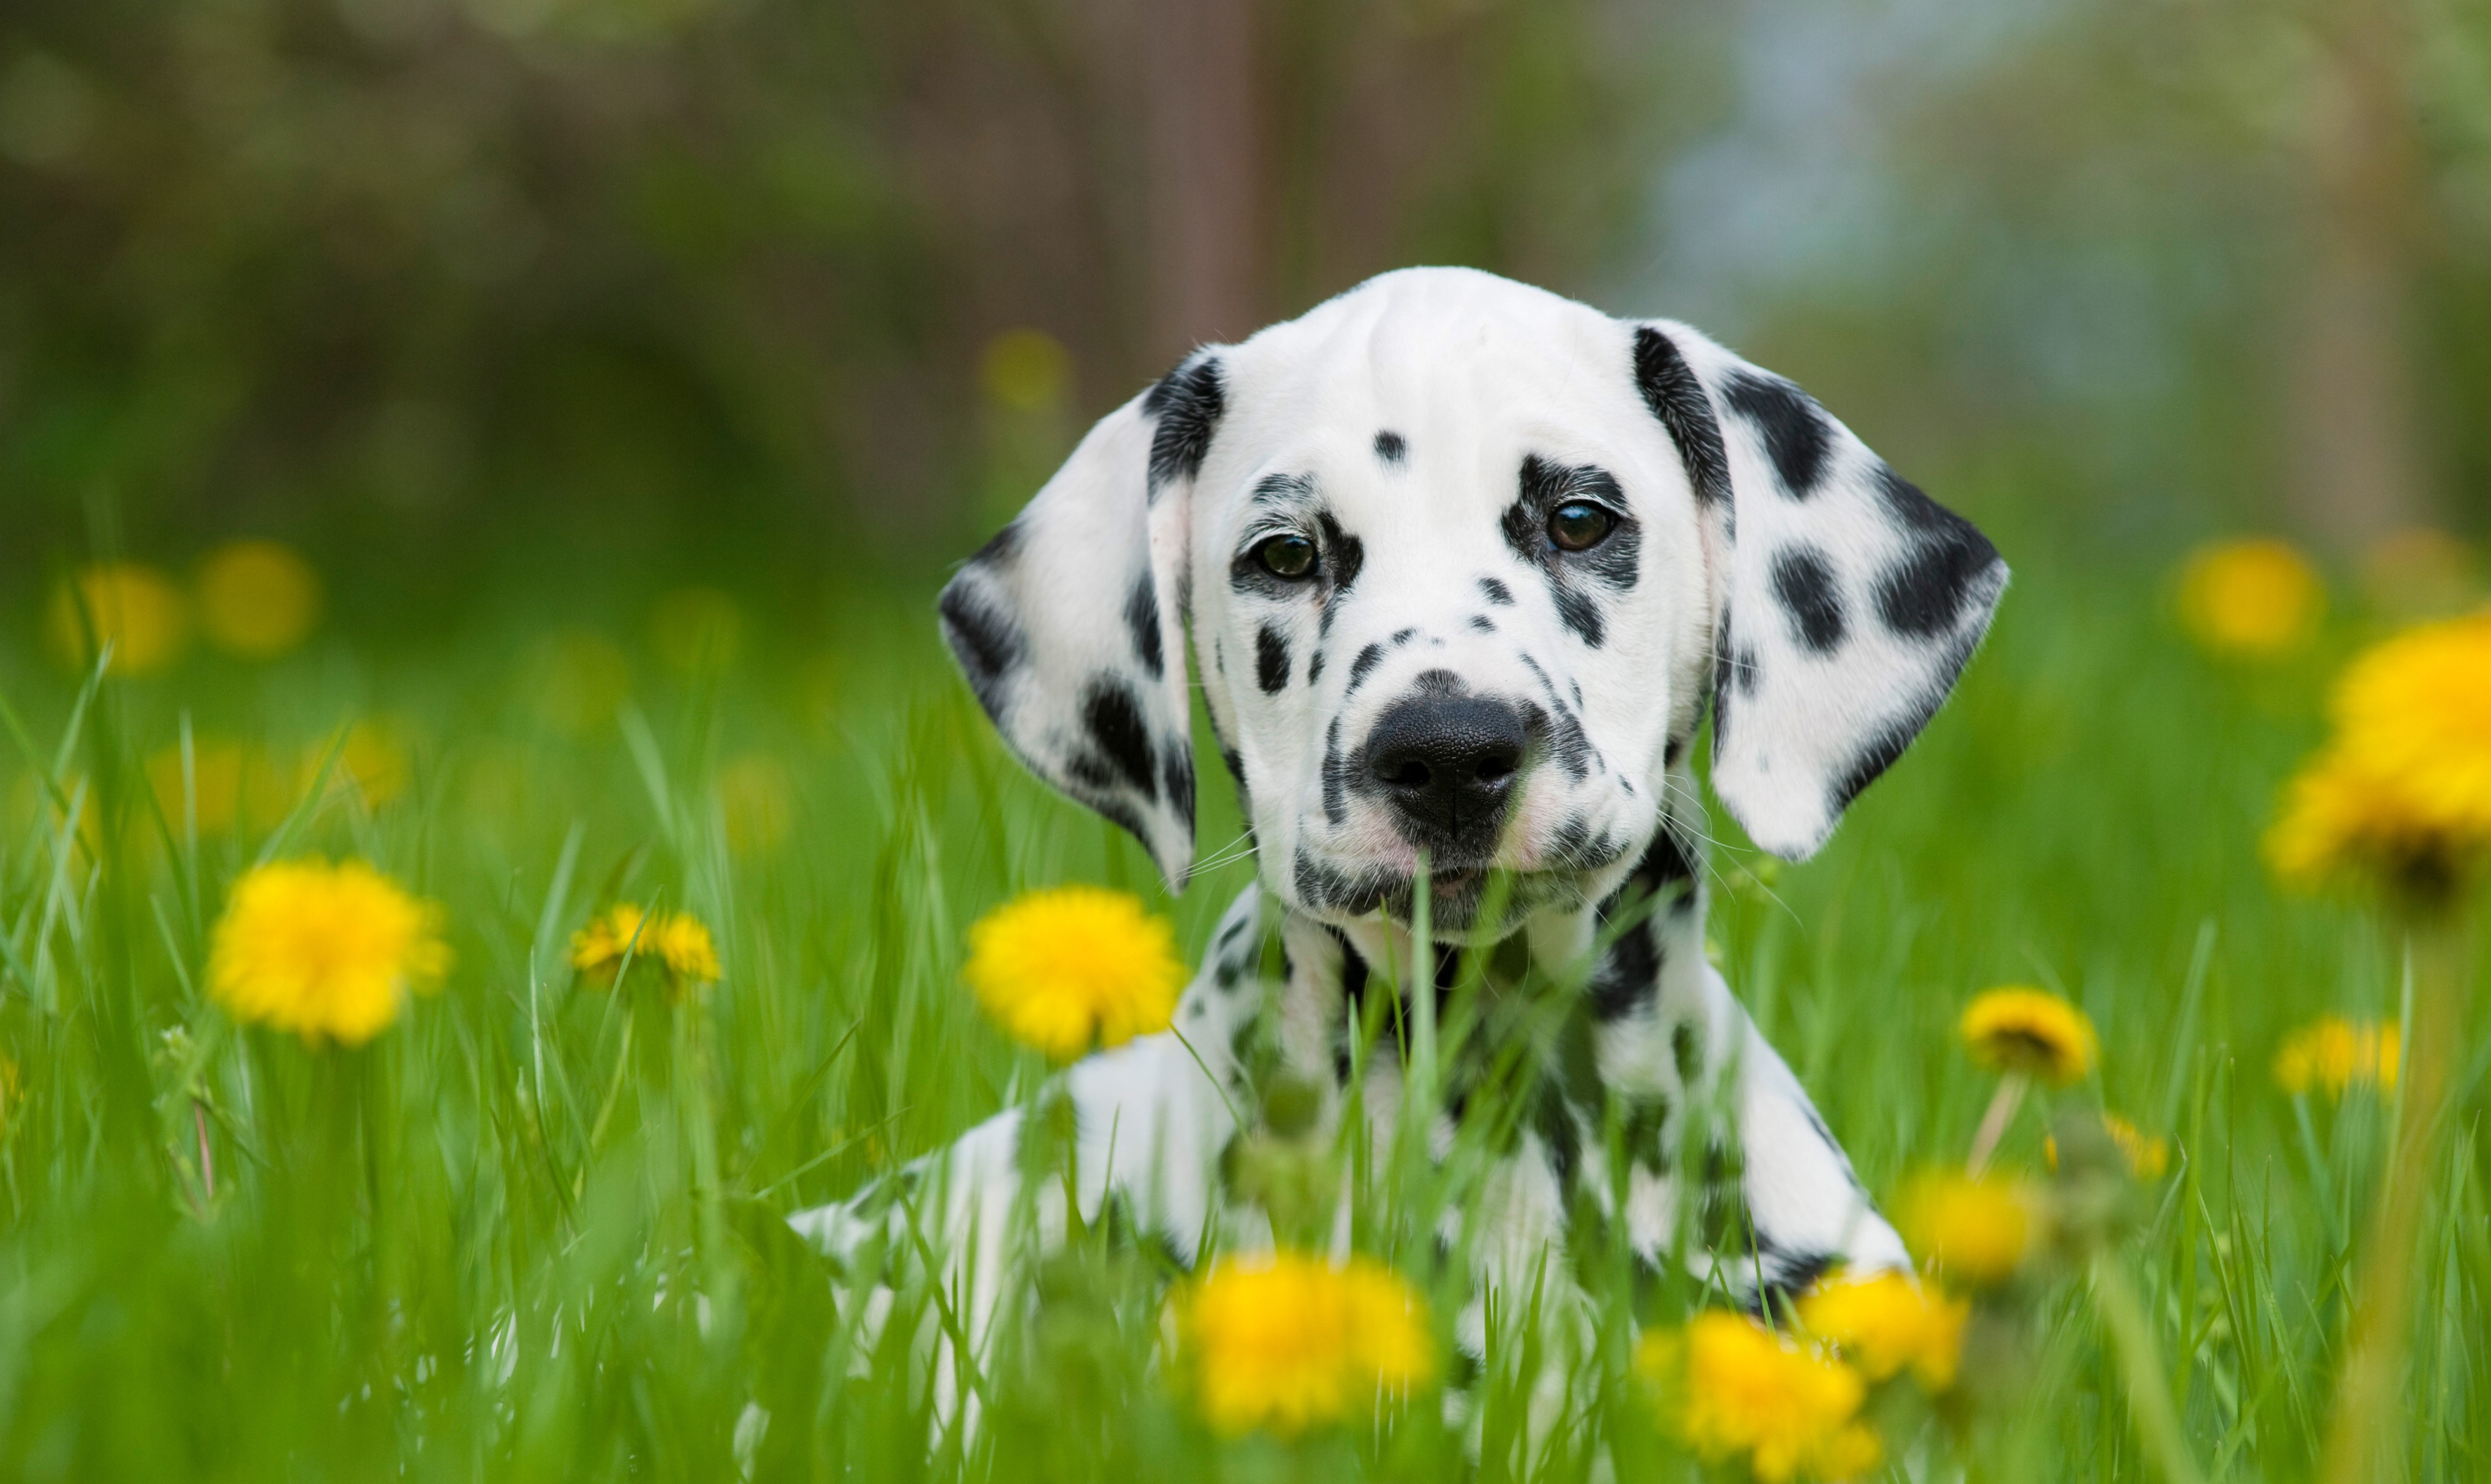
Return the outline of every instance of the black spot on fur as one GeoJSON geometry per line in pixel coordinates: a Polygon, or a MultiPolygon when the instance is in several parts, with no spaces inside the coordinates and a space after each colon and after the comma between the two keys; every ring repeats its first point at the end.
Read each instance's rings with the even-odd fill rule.
{"type": "Polygon", "coordinates": [[[1827,654],[1841,644],[1847,627],[1843,600],[1832,570],[1822,551],[1802,543],[1776,553],[1770,567],[1773,592],[1788,612],[1797,641],[1815,654],[1827,654]]]}
{"type": "Polygon", "coordinates": [[[1587,647],[1597,649],[1604,644],[1604,621],[1598,604],[1588,596],[1569,588],[1560,587],[1555,590],[1553,597],[1561,621],[1583,640],[1587,647]]]}
{"type": "Polygon", "coordinates": [[[1803,501],[1814,493],[1831,445],[1830,427],[1821,410],[1794,383],[1740,370],[1725,379],[1724,399],[1730,409],[1747,420],[1761,437],[1786,495],[1803,501]]]}
{"type": "Polygon", "coordinates": [[[1124,612],[1135,650],[1148,676],[1156,680],[1163,675],[1164,667],[1160,631],[1160,618],[1152,575],[1146,571],[1138,576],[1128,596],[1124,612]]]}
{"type": "Polygon", "coordinates": [[[1657,996],[1660,960],[1654,944],[1649,919],[1635,923],[1617,938],[1595,970],[1589,985],[1594,1014],[1604,1023],[1626,1017],[1657,996]]]}
{"type": "Polygon", "coordinates": [[[1494,633],[1497,627],[1489,617],[1483,613],[1472,616],[1468,621],[1469,626],[1478,632],[1494,633]]]}
{"type": "Polygon", "coordinates": [[[1483,576],[1477,579],[1483,595],[1489,602],[1502,606],[1511,606],[1515,600],[1511,592],[1503,582],[1491,576],[1483,576]]]}
{"type": "Polygon", "coordinates": [[[1292,662],[1285,638],[1270,625],[1258,626],[1256,638],[1256,678],[1258,688],[1266,694],[1275,694],[1286,686],[1289,680],[1292,662]]]}
{"type": "Polygon", "coordinates": [[[1178,815],[1189,831],[1193,823],[1195,802],[1192,760],[1188,749],[1182,743],[1171,740],[1160,751],[1160,785],[1169,808],[1178,815]]]}
{"type": "Polygon", "coordinates": [[[970,565],[1008,569],[1017,556],[1022,539],[1019,522],[1016,517],[991,537],[970,560],[970,565]]]}
{"type": "Polygon", "coordinates": [[[1403,627],[1391,635],[1389,642],[1395,648],[1406,645],[1416,634],[1418,630],[1414,627],[1403,627]]]}
{"type": "Polygon", "coordinates": [[[1143,401],[1143,412],[1157,421],[1150,452],[1148,489],[1152,500],[1168,481],[1197,477],[1224,409],[1224,387],[1218,358],[1206,355],[1173,370],[1154,386],[1143,401]]]}
{"type": "Polygon", "coordinates": [[[1155,773],[1150,736],[1134,694],[1120,679],[1097,675],[1084,686],[1080,710],[1086,733],[1101,754],[1133,789],[1154,802],[1158,799],[1158,781],[1155,773]]]}
{"type": "Polygon", "coordinates": [[[1354,694],[1385,655],[1385,649],[1379,644],[1370,643],[1362,649],[1354,658],[1350,671],[1348,693],[1354,694]]]}
{"type": "Polygon", "coordinates": [[[1311,686],[1319,682],[1325,667],[1325,653],[1319,646],[1310,655],[1306,676],[1307,684],[1311,686]]]}
{"type": "Polygon", "coordinates": [[[1753,699],[1761,684],[1761,661],[1754,647],[1742,643],[1733,668],[1739,692],[1743,698],[1753,699]]]}
{"type": "Polygon", "coordinates": [[[1241,787],[1244,783],[1241,756],[1232,748],[1222,748],[1220,755],[1223,766],[1234,781],[1241,787]]]}
{"type": "Polygon", "coordinates": [[[1407,456],[1407,443],[1401,434],[1389,430],[1380,430],[1374,435],[1373,446],[1374,451],[1379,460],[1389,467],[1397,469],[1405,464],[1407,456]]]}
{"type": "Polygon", "coordinates": [[[982,581],[964,573],[952,579],[940,595],[938,609],[945,637],[980,703],[990,718],[1001,724],[1007,678],[1026,661],[1026,644],[1007,609],[990,595],[982,581]]]}
{"type": "Polygon", "coordinates": [[[1836,815],[1901,755],[1941,705],[1979,639],[1978,629],[1958,636],[1941,657],[1935,673],[1920,693],[1911,698],[1907,706],[1862,744],[1849,767],[1831,783],[1828,807],[1836,815]]]}
{"type": "Polygon", "coordinates": [[[1330,587],[1330,597],[1335,599],[1347,596],[1363,569],[1363,540],[1340,526],[1329,510],[1319,510],[1314,517],[1322,541],[1330,587]]]}
{"type": "Polygon", "coordinates": [[[1655,892],[1695,880],[1697,872],[1689,846],[1667,822],[1656,830],[1645,854],[1633,872],[1633,879],[1655,892]]]}
{"type": "Polygon", "coordinates": [[[1931,639],[1954,628],[1968,603],[1994,600],[2004,577],[1996,549],[1980,532],[1882,465],[1878,473],[1878,487],[1887,507],[1911,537],[1905,556],[1879,577],[1874,595],[1878,612],[1887,626],[1897,633],[1931,639]]]}
{"type": "Polygon", "coordinates": [[[1293,505],[1311,501],[1316,493],[1312,477],[1302,474],[1272,474],[1263,477],[1255,484],[1251,499],[1252,505],[1265,507],[1293,505]]]}
{"type": "Polygon", "coordinates": [[[1544,712],[1535,705],[1529,708],[1533,731],[1544,731],[1547,738],[1549,753],[1572,780],[1580,783],[1590,775],[1595,753],[1587,735],[1573,713],[1562,704],[1556,704],[1550,712],[1544,712]]]}
{"type": "Polygon", "coordinates": [[[1336,828],[1346,822],[1345,794],[1350,764],[1343,754],[1340,743],[1341,718],[1335,713],[1328,728],[1326,751],[1322,767],[1323,804],[1328,822],[1336,828]]]}
{"type": "Polygon", "coordinates": [[[1682,735],[1670,737],[1664,748],[1664,768],[1675,768],[1685,756],[1688,741],[1686,736],[1682,735]]]}
{"type": "Polygon", "coordinates": [[[1500,526],[1509,547],[1520,559],[1543,570],[1561,621],[1590,647],[1599,648],[1604,640],[1604,618],[1595,591],[1624,592],[1633,587],[1639,576],[1640,531],[1613,476],[1594,465],[1570,466],[1526,453],[1520,469],[1518,497],[1501,515],[1500,526]],[[1545,533],[1551,511],[1573,500],[1590,500],[1617,512],[1618,523],[1602,543],[1579,554],[1562,551],[1545,533]]]}
{"type": "Polygon", "coordinates": [[[1638,327],[1634,344],[1634,373],[1637,386],[1648,407],[1664,424],[1676,446],[1699,506],[1728,503],[1731,488],[1726,451],[1709,397],[1672,340],[1655,328],[1638,327]]]}
{"type": "Polygon", "coordinates": [[[1731,650],[1733,641],[1732,613],[1725,605],[1714,640],[1714,672],[1712,687],[1714,755],[1717,758],[1725,752],[1730,726],[1730,704],[1732,691],[1731,650]]]}
{"type": "Polygon", "coordinates": [[[1836,1262],[1832,1255],[1824,1253],[1777,1253],[1760,1266],[1764,1268],[1763,1287],[1756,1296],[1755,1316],[1777,1324],[1790,1319],[1795,1305],[1836,1262]]]}

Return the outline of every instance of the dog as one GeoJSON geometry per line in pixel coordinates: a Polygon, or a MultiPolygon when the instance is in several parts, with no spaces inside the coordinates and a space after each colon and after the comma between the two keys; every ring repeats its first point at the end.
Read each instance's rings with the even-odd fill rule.
{"type": "MultiPolygon", "coordinates": [[[[1625,320],[1484,272],[1431,268],[1388,273],[1238,344],[1205,346],[1096,425],[1024,511],[960,568],[938,601],[942,631],[977,699],[1013,753],[1040,778],[1134,834],[1177,891],[1193,866],[1195,781],[1190,695],[1196,682],[1253,841],[1258,879],[1226,913],[1170,1030],[1087,1058],[1065,1072],[1072,1174],[1024,1191],[1026,1114],[1009,1110],[843,1203],[792,1217],[798,1231],[833,1255],[914,1253],[944,1265],[960,1339],[981,1350],[1025,1270],[1006,1237],[1025,1195],[1044,1235],[1113,1214],[1189,1268],[1210,1249],[1270,1246],[1272,1224],[1232,1188],[1236,1147],[1267,1123],[1279,1084],[1328,1130],[1356,1106],[1383,1132],[1397,1117],[1405,1058],[1360,1040],[1375,995],[1400,992],[1388,1019],[1407,1027],[1430,983],[1450,983],[1456,954],[1528,960],[1567,986],[1539,1095],[1472,1205],[1476,1292],[1546,1290],[1585,1220],[1619,1228],[1637,1264],[1694,1263],[1698,1278],[1761,1313],[1832,1270],[1898,1269],[1909,1259],[1794,1075],[1751,1023],[1704,951],[1706,832],[1689,753],[1709,709],[1714,793],[1761,849],[1797,860],[1819,849],[1851,800],[1897,758],[1940,706],[1985,633],[2008,573],[1989,539],[1901,478],[1804,393],[1678,322],[1625,320]],[[1709,1216],[1690,1249],[1690,1202],[1709,1216]]],[[[1440,1151],[1461,1113],[1458,1076],[1423,1118],[1440,1151]]],[[[1488,1353],[1486,1305],[1474,1300],[1454,1334],[1474,1361],[1488,1353]]]]}

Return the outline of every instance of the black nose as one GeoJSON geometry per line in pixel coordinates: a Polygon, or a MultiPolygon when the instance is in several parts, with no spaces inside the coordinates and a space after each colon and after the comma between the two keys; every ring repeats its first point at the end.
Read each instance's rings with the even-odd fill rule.
{"type": "Polygon", "coordinates": [[[1525,753],[1528,733],[1523,712],[1509,703],[1479,696],[1420,695],[1396,702],[1378,716],[1366,743],[1368,770],[1400,815],[1412,842],[1441,851],[1477,857],[1491,848],[1525,753]]]}

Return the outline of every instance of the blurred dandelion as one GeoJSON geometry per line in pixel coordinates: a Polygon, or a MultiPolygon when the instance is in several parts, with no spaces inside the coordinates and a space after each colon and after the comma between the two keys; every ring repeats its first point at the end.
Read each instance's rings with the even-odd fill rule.
{"type": "Polygon", "coordinates": [[[2182,622],[2192,638],[2211,653],[2230,656],[2271,659],[2301,649],[2314,635],[2325,609],[2325,587],[2315,568],[2294,546],[2275,538],[2222,541],[2198,548],[2184,564],[2180,581],[2179,605],[2182,622]]]}
{"type": "Polygon", "coordinates": [[[2056,1088],[2079,1080],[2091,1070],[2098,1052],[2097,1035],[2085,1012],[2061,997],[2034,987],[2008,986],[1984,991],[1968,1004],[1958,1030],[1975,1062],[1994,1071],[2020,1073],[2056,1088]]]}
{"type": "Polygon", "coordinates": [[[1871,1382],[1882,1382],[1908,1368],[1925,1390],[1935,1393],[1953,1384],[1970,1309],[1968,1301],[1947,1295],[1934,1282],[1918,1281],[1905,1274],[1889,1271],[1855,1279],[1839,1274],[1812,1290],[1798,1302],[1799,1323],[1810,1334],[1832,1344],[1871,1382]]]}
{"type": "Polygon", "coordinates": [[[1256,1257],[1221,1259],[1201,1278],[1180,1291],[1175,1301],[1182,1350],[1196,1405],[1213,1429],[1233,1435],[1260,1428],[1287,1438],[1345,1418],[1429,1381],[1434,1373],[1433,1344],[1422,1302],[1409,1284],[1389,1266],[1360,1256],[1339,1266],[1309,1255],[1284,1251],[1256,1257]]]}
{"type": "Polygon", "coordinates": [[[2383,884],[2391,891],[2438,902],[2450,898],[2491,849],[2491,613],[2419,626],[2388,640],[2358,657],[2337,684],[2330,707],[2336,729],[2330,745],[2290,784],[2283,810],[2266,841],[2270,863],[2288,884],[2305,887],[2347,877],[2383,884]]]}
{"type": "Polygon", "coordinates": [[[729,851],[739,855],[766,855],[784,842],[794,823],[794,791],[786,767],[773,756],[756,753],[731,760],[718,771],[715,786],[729,851]]]}
{"type": "Polygon", "coordinates": [[[323,604],[323,586],[315,569],[291,547],[274,540],[249,539],[227,542],[207,553],[198,566],[195,582],[200,626],[210,644],[246,659],[264,660],[280,656],[301,645],[318,624],[323,604]]]}
{"type": "Polygon", "coordinates": [[[654,966],[662,977],[669,999],[679,1000],[722,976],[712,935],[706,925],[688,913],[648,913],[633,903],[617,903],[572,936],[571,960],[583,978],[601,989],[612,989],[627,963],[654,966]]]}
{"type": "Polygon", "coordinates": [[[1977,1132],[1966,1165],[1975,1177],[1983,1170],[2002,1140],[2032,1081],[2061,1088],[2088,1074],[2097,1055],[2097,1037],[2088,1016],[2064,998],[2030,986],[2006,986],[1979,993],[1967,1006],[1957,1028],[1975,1062],[2003,1075],[1977,1132]]]}
{"type": "Polygon", "coordinates": [[[1963,1285],[1978,1288],[1997,1286],[2014,1275],[2033,1245],[2035,1215],[2031,1198],[2018,1182],[1931,1171],[1912,1181],[1896,1206],[1896,1223],[1907,1243],[1925,1265],[1963,1285]]]}
{"type": "Polygon", "coordinates": [[[1877,1467],[1883,1447],[1875,1432],[1858,1417],[1867,1387],[1859,1371],[1781,1335],[1744,1316],[1716,1310],[1697,1315],[1682,1331],[1649,1333],[1636,1349],[1635,1369],[1660,1399],[1666,1416],[1689,1448],[1713,1464],[1744,1459],[1755,1479],[1772,1484],[1799,1478],[1832,1480],[1852,1479],[1877,1467]]]}
{"type": "Polygon", "coordinates": [[[1127,893],[1077,885],[1033,891],[991,913],[972,927],[963,976],[980,1002],[1012,1037],[1061,1062],[1167,1028],[1187,975],[1167,919],[1147,915],[1138,899],[1127,893]]]}
{"type": "Polygon", "coordinates": [[[207,976],[210,995],[238,1020],[292,1033],[311,1043],[364,1044],[394,1022],[410,990],[427,989],[448,972],[452,954],[440,935],[439,912],[364,862],[305,859],[255,866],[237,881],[212,936],[207,976]]]}
{"type": "Polygon", "coordinates": [[[988,396],[1002,405],[1022,412],[1038,412],[1062,404],[1069,395],[1071,371],[1070,355],[1062,342],[1042,331],[1020,327],[998,334],[986,343],[980,360],[981,381],[988,396]]]}
{"type": "Polygon", "coordinates": [[[2369,1472],[2395,1428],[2397,1376],[2403,1366],[2414,1298],[2412,1249],[2420,1227],[2466,1029],[2470,888],[2491,849],[2491,612],[2409,628],[2358,655],[2338,681],[2331,699],[2332,739],[2287,789],[2283,810],[2265,840],[2270,862],[2285,883],[2304,887],[2342,879],[2374,888],[2402,933],[2409,974],[2410,1069],[2398,1065],[2403,1044],[2388,1029],[2324,1020],[2286,1043],[2274,1063],[2277,1082],[2297,1094],[2313,1088],[2338,1094],[2359,1080],[2388,1088],[2407,1073],[2396,1110],[2395,1155],[2374,1197],[2347,1356],[2339,1369],[2322,1475],[2345,1479],[2369,1472]]]}
{"type": "Polygon", "coordinates": [[[2339,1015],[2328,1015],[2295,1032],[2284,1042],[2272,1062],[2272,1075],[2280,1090],[2297,1096],[2315,1091],[2339,1099],[2354,1086],[2392,1091],[2398,1079],[2400,1056],[2399,1033],[2396,1025],[2375,1021],[2354,1022],[2339,1015]]]}
{"type": "Polygon", "coordinates": [[[542,638],[530,650],[523,681],[539,716],[556,731],[574,738],[585,737],[609,724],[631,693],[631,666],[620,647],[601,635],[587,629],[569,629],[542,638]]]}
{"type": "Polygon", "coordinates": [[[75,670],[93,663],[96,642],[112,646],[111,672],[133,677],[160,673],[179,659],[189,644],[190,616],[180,591],[161,570],[143,564],[120,563],[86,567],[69,583],[56,589],[46,616],[46,637],[56,659],[75,670]]]}
{"type": "MultiPolygon", "coordinates": [[[[350,787],[359,793],[368,807],[381,808],[405,793],[412,779],[412,766],[396,726],[383,721],[361,720],[351,726],[339,750],[333,776],[333,787],[350,787]]],[[[317,766],[317,757],[307,760],[307,766],[317,766]]]]}
{"type": "Polygon", "coordinates": [[[2169,1165],[2169,1148],[2167,1140],[2158,1135],[2146,1135],[2131,1121],[2118,1115],[2106,1113],[2101,1117],[2104,1129],[2120,1151],[2131,1175],[2142,1180],[2159,1179],[2167,1172],[2169,1165]]]}
{"type": "Polygon", "coordinates": [[[264,749],[223,738],[202,737],[192,742],[187,800],[183,760],[179,745],[161,748],[150,755],[145,766],[150,787],[168,824],[178,837],[190,824],[189,808],[195,807],[195,826],[202,836],[223,835],[239,827],[263,831],[281,822],[293,803],[292,790],[264,749]]]}
{"type": "MultiPolygon", "coordinates": [[[[2102,1129],[2118,1151],[2130,1177],[2147,1181],[2160,1178],[2168,1171],[2169,1142],[2161,1136],[2143,1134],[2133,1122],[2119,1115],[2105,1112],[2100,1119],[2102,1129]]],[[[2054,1174],[2059,1168],[2059,1151],[2056,1136],[2044,1139],[2044,1155],[2047,1166],[2054,1174]]]]}
{"type": "Polygon", "coordinates": [[[691,586],[672,590],[657,599],[650,614],[649,628],[652,649],[668,670],[689,678],[722,669],[733,662],[741,648],[745,624],[741,608],[729,595],[711,587],[691,586]]]}

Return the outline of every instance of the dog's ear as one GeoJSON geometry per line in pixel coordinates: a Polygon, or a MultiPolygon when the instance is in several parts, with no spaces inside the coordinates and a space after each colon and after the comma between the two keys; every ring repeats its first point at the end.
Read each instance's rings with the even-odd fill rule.
{"type": "Polygon", "coordinates": [[[1195,795],[1184,628],[1187,596],[1187,546],[1193,483],[1224,408],[1221,366],[1216,352],[1204,351],[1098,423],[1022,512],[955,574],[938,600],[944,636],[982,705],[1016,755],[1042,780],[1129,830],[1150,850],[1173,891],[1182,889],[1192,866],[1195,795]]]}
{"type": "Polygon", "coordinates": [[[1714,790],[1759,846],[1796,860],[1820,848],[1850,800],[1895,760],[1940,706],[1985,631],[2008,575],[1995,548],[1976,528],[1910,484],[1793,383],[1752,365],[1685,326],[1661,320],[1634,326],[1634,374],[1645,402],[1673,437],[1694,490],[1706,538],[1714,632],[1714,790]]]}

